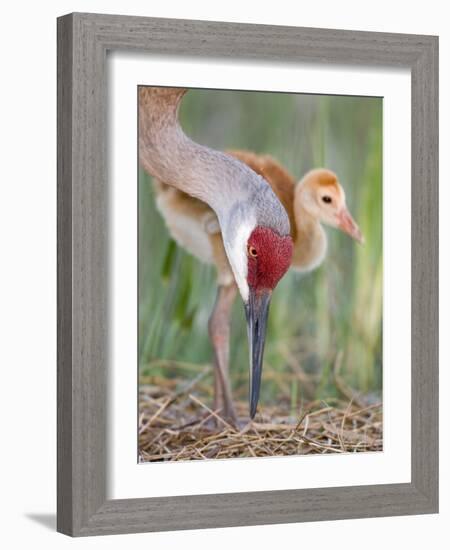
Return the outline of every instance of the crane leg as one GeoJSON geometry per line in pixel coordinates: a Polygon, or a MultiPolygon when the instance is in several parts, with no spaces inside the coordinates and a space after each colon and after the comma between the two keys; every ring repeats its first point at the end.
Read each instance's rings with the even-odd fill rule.
{"type": "Polygon", "coordinates": [[[232,399],[231,387],[229,375],[229,346],[231,310],[237,291],[235,284],[218,286],[216,301],[208,323],[209,334],[214,352],[214,410],[218,411],[225,418],[236,423],[237,418],[232,399]]]}

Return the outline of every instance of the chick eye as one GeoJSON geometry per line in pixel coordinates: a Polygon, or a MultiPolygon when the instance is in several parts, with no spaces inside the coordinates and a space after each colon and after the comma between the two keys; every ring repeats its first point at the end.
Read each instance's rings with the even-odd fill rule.
{"type": "Polygon", "coordinates": [[[332,198],[329,196],[323,196],[322,199],[323,202],[329,204],[332,202],[332,198]]]}
{"type": "Polygon", "coordinates": [[[248,249],[248,253],[251,257],[256,258],[257,256],[257,251],[253,246],[249,246],[248,249]]]}

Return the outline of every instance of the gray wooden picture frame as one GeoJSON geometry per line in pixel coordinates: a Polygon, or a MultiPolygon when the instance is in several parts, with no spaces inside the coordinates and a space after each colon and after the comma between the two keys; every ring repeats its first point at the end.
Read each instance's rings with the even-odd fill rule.
{"type": "Polygon", "coordinates": [[[58,433],[57,530],[75,536],[297,522],[396,515],[434,513],[438,511],[438,37],[166,19],[76,13],[58,18],[58,433]],[[166,55],[337,64],[354,64],[410,68],[412,77],[412,383],[412,483],[120,500],[107,500],[106,444],[108,357],[108,189],[106,143],[107,101],[106,54],[115,49],[166,55]]]}

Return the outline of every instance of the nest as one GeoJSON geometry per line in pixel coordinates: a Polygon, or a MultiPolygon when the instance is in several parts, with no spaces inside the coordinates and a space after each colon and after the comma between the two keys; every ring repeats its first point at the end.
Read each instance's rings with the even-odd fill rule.
{"type": "Polygon", "coordinates": [[[235,458],[382,451],[382,403],[366,404],[354,396],[347,399],[332,399],[325,401],[314,401],[302,406],[296,416],[282,398],[279,405],[265,406],[261,402],[255,421],[248,421],[248,402],[238,400],[235,405],[239,420],[236,426],[210,407],[211,399],[209,393],[200,382],[208,372],[207,368],[191,381],[150,377],[141,377],[139,400],[139,462],[235,458]]]}

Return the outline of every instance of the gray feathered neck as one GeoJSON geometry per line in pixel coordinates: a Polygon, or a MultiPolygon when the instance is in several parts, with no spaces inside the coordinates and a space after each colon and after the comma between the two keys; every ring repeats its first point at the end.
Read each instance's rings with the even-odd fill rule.
{"type": "Polygon", "coordinates": [[[289,219],[285,210],[266,180],[257,174],[242,162],[226,154],[194,142],[184,134],[178,122],[178,110],[181,99],[186,92],[186,89],[141,87],[139,91],[139,132],[140,160],[144,168],[153,176],[207,203],[217,214],[222,230],[231,233],[243,221],[254,221],[255,226],[262,226],[270,228],[282,236],[289,235],[290,231],[289,219]]]}

